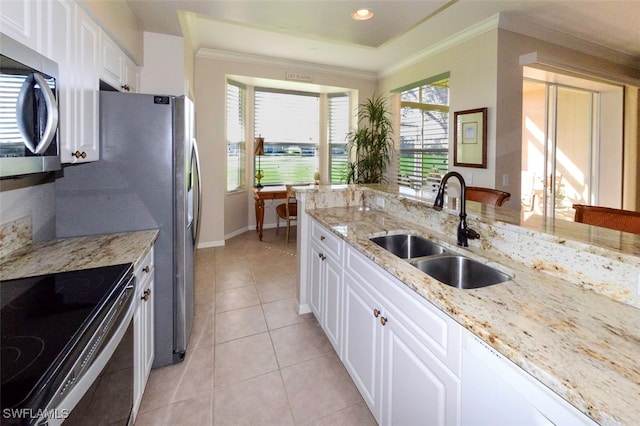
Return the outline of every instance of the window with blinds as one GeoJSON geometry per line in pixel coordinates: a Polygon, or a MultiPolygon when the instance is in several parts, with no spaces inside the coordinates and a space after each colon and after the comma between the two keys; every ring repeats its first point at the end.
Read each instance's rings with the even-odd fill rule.
{"type": "Polygon", "coordinates": [[[329,179],[330,183],[346,183],[347,168],[348,160],[347,140],[349,131],[349,124],[350,120],[349,111],[349,96],[346,92],[339,94],[330,94],[328,97],[328,130],[329,152],[329,179]]]}
{"type": "Polygon", "coordinates": [[[401,92],[399,172],[398,179],[398,184],[420,190],[424,185],[437,187],[441,178],[448,171],[449,121],[449,73],[418,83],[412,87],[403,88],[401,92]]]}
{"type": "Polygon", "coordinates": [[[246,90],[244,86],[238,83],[227,81],[226,109],[227,107],[226,116],[227,154],[227,192],[243,190],[245,186],[245,177],[246,125],[246,90]]]}
{"type": "Polygon", "coordinates": [[[254,158],[256,169],[259,162],[263,177],[261,181],[261,185],[281,185],[287,183],[310,183],[314,181],[313,177],[319,166],[318,159],[319,124],[319,96],[315,94],[274,90],[261,88],[256,88],[254,98],[255,107],[254,118],[255,122],[254,131],[256,137],[260,136],[264,138],[265,155],[254,158]]]}

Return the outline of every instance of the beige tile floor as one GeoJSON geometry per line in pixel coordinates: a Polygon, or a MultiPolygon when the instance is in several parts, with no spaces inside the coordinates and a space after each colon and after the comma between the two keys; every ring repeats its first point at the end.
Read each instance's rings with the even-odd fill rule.
{"type": "Polygon", "coordinates": [[[296,311],[296,245],[295,238],[285,245],[283,232],[277,237],[274,229],[267,229],[261,243],[253,230],[227,241],[224,247],[197,250],[196,259],[196,303],[194,324],[185,361],[179,364],[152,370],[137,418],[136,425],[358,425],[376,425],[375,421],[325,335],[312,315],[298,315],[296,311]]]}

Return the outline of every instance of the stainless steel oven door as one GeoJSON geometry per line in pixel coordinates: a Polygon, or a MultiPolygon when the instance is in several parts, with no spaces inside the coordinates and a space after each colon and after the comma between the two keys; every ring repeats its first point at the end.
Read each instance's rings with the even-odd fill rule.
{"type": "Polygon", "coordinates": [[[66,379],[57,391],[55,396],[45,411],[49,418],[40,420],[37,425],[57,426],[64,421],[64,426],[79,425],[132,425],[134,369],[133,315],[135,307],[135,277],[132,277],[125,290],[104,320],[100,327],[102,334],[97,333],[69,373],[66,379]]]}

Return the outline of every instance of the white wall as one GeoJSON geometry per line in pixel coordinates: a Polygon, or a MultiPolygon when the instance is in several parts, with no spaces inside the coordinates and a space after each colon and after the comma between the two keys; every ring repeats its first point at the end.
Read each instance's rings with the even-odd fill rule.
{"type": "MultiPolygon", "coordinates": [[[[449,169],[459,171],[470,185],[494,187],[495,183],[495,172],[496,136],[495,127],[496,117],[497,29],[492,29],[472,39],[464,41],[402,70],[380,80],[378,87],[380,93],[387,95],[393,90],[446,72],[450,72],[450,132],[453,131],[454,112],[485,107],[488,107],[487,128],[487,168],[454,167],[453,154],[453,133],[450,134],[449,160],[449,169]]],[[[400,144],[396,139],[396,147],[400,144]]],[[[390,181],[395,181],[392,175],[390,181]]]]}
{"type": "MultiPolygon", "coordinates": [[[[225,56],[215,52],[202,50],[197,54],[195,63],[196,111],[197,116],[196,131],[199,142],[203,184],[202,227],[200,235],[200,246],[224,245],[224,238],[255,227],[255,214],[250,186],[246,191],[226,195],[226,185],[225,162],[226,158],[225,115],[226,79],[228,75],[236,75],[284,81],[286,71],[302,72],[313,75],[313,85],[341,87],[357,90],[361,99],[371,96],[375,89],[375,80],[366,77],[364,73],[350,72],[305,64],[260,58],[260,60],[242,56],[225,56]]],[[[272,207],[268,202],[265,217],[265,226],[276,222],[272,207]]],[[[252,156],[247,154],[247,168],[251,164],[252,156]]]]}
{"type": "MultiPolygon", "coordinates": [[[[640,70],[635,70],[612,63],[606,60],[581,53],[556,45],[506,30],[499,30],[498,39],[497,79],[496,130],[496,159],[495,178],[498,183],[502,180],[502,174],[509,175],[509,186],[506,190],[512,193],[511,199],[505,206],[514,209],[519,209],[520,197],[522,117],[522,88],[523,68],[519,63],[520,56],[536,51],[542,56],[556,58],[567,66],[564,70],[588,70],[597,76],[606,76],[615,81],[616,78],[640,78],[640,70]]],[[[616,159],[616,167],[620,168],[620,161],[616,159]]]]}
{"type": "Polygon", "coordinates": [[[141,68],[140,75],[140,92],[144,93],[168,95],[180,95],[187,94],[188,86],[186,82],[184,61],[185,53],[184,38],[156,33],[144,32],[144,67],[141,68]]]}

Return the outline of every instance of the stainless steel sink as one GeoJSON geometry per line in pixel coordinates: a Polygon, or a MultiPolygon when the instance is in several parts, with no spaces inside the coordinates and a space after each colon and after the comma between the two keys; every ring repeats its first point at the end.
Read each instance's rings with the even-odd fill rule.
{"type": "Polygon", "coordinates": [[[441,254],[445,252],[444,248],[424,238],[418,236],[403,234],[397,234],[395,235],[388,235],[371,238],[370,240],[395,255],[403,259],[407,259],[441,254]]]}
{"type": "Polygon", "coordinates": [[[471,289],[484,287],[508,281],[513,278],[509,275],[492,267],[472,259],[459,255],[444,255],[431,258],[426,258],[410,262],[415,267],[441,282],[450,286],[462,289],[471,289]]]}

